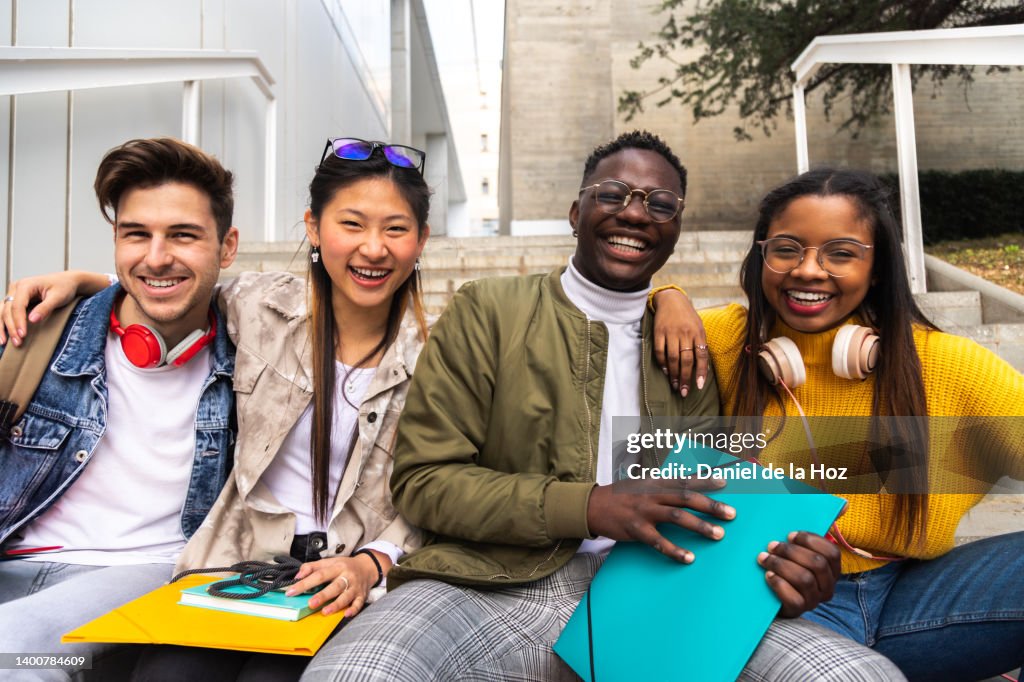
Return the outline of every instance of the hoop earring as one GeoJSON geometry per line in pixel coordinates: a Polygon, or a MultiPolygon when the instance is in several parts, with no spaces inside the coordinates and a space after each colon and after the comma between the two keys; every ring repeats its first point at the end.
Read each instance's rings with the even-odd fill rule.
{"type": "Polygon", "coordinates": [[[571,233],[573,238],[578,238],[578,232],[576,228],[574,227],[573,226],[571,233]]]}
{"type": "Polygon", "coordinates": [[[414,265],[414,271],[418,272],[422,270],[421,262],[419,258],[417,258],[414,265]]]}
{"type": "Polygon", "coordinates": [[[320,248],[317,246],[312,246],[310,253],[310,259],[312,263],[318,263],[320,260],[320,248]]]}

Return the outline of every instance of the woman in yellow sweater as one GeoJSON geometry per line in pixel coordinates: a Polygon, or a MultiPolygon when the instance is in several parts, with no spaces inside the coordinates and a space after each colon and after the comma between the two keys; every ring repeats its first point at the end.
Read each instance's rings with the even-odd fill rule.
{"type": "MultiPolygon", "coordinates": [[[[762,201],[752,245],[742,265],[741,280],[750,308],[734,305],[701,313],[727,416],[736,416],[739,429],[775,434],[759,455],[761,462],[808,471],[816,464],[846,472],[846,480],[809,481],[848,500],[847,510],[829,536],[843,548],[843,574],[832,599],[804,616],[868,645],[890,657],[910,679],[983,679],[1019,667],[1024,659],[1024,532],[998,536],[954,548],[954,532],[962,517],[1002,474],[1024,479],[1024,375],[973,341],[940,332],[914,304],[901,250],[899,226],[888,206],[885,189],[873,175],[849,170],[819,169],[803,174],[770,192],[762,201]]],[[[692,310],[682,294],[668,290],[657,293],[659,353],[663,368],[670,366],[667,348],[684,349],[691,334],[680,332],[692,310]]]]}

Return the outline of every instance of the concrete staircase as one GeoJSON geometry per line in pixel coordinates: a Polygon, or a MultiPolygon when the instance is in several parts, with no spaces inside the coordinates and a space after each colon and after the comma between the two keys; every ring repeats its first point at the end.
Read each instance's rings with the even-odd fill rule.
{"type": "MultiPolygon", "coordinates": [[[[575,240],[566,236],[505,237],[475,239],[431,238],[422,258],[425,303],[429,312],[439,313],[453,294],[465,282],[484,277],[510,276],[548,272],[567,263],[575,248],[575,240]]],[[[744,299],[737,283],[738,266],[749,244],[749,234],[734,232],[684,233],[672,258],[656,279],[656,284],[679,283],[687,288],[699,308],[744,299]]],[[[248,270],[262,271],[281,270],[304,274],[306,270],[304,247],[298,242],[242,243],[236,263],[223,274],[227,278],[248,270]]]]}

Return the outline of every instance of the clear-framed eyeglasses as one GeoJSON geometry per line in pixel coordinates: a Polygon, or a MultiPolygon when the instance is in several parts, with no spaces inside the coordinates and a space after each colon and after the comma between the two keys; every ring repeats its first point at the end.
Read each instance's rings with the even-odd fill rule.
{"type": "Polygon", "coordinates": [[[817,264],[832,277],[846,277],[861,267],[873,245],[867,245],[851,239],[837,239],[826,242],[820,246],[809,246],[805,247],[795,240],[783,237],[779,237],[758,241],[766,267],[779,274],[787,274],[799,266],[804,260],[807,250],[814,249],[817,253],[817,264]]]}
{"type": "Polygon", "coordinates": [[[649,192],[639,189],[631,188],[623,182],[616,180],[606,180],[600,183],[581,188],[580,194],[593,189],[596,203],[603,211],[609,214],[616,214],[624,210],[630,203],[634,194],[640,194],[646,212],[652,221],[659,223],[667,222],[676,217],[685,205],[685,201],[669,189],[654,189],[649,192]]]}

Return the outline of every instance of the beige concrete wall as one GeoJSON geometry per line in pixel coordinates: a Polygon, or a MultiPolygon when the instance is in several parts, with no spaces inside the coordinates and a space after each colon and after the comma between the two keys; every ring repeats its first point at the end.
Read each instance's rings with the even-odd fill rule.
{"type": "MultiPolygon", "coordinates": [[[[593,146],[632,128],[648,128],[665,138],[691,172],[685,222],[692,230],[739,229],[750,227],[758,199],[767,189],[794,174],[796,167],[793,121],[782,117],[770,138],[754,132],[754,141],[736,142],[732,132],[739,119],[734,111],[694,124],[690,111],[675,103],[659,108],[652,101],[645,112],[627,123],[616,111],[617,96],[625,89],[651,90],[671,66],[654,60],[638,71],[628,65],[640,40],[650,41],[664,19],[644,3],[573,0],[555,4],[538,0],[507,0],[507,26],[505,111],[512,200],[508,213],[513,221],[562,218],[578,185],[583,160],[593,146]]],[[[981,67],[967,95],[950,81],[937,92],[929,81],[920,82],[915,97],[919,168],[955,170],[989,167],[1024,169],[1024,72],[986,75],[981,67]]],[[[820,98],[813,94],[808,97],[810,159],[813,164],[829,163],[854,166],[880,172],[896,170],[895,138],[891,116],[880,117],[858,135],[835,132],[843,111],[836,111],[832,122],[825,121],[820,98]]]]}
{"type": "Polygon", "coordinates": [[[503,85],[503,111],[505,115],[502,152],[511,154],[508,181],[513,202],[511,220],[526,220],[565,218],[571,198],[579,186],[579,176],[585,157],[596,141],[607,139],[612,134],[614,114],[611,69],[611,7],[615,4],[609,0],[567,0],[556,4],[546,0],[510,0],[506,6],[506,55],[503,85]]]}

